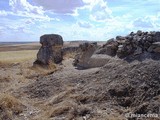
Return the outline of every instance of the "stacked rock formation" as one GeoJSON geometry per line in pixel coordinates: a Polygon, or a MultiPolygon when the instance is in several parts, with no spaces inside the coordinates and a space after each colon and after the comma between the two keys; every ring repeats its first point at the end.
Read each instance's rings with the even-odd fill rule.
{"type": "Polygon", "coordinates": [[[137,33],[132,32],[128,35],[124,37],[122,36],[117,36],[116,39],[111,39],[104,45],[99,49],[97,50],[96,54],[106,54],[112,56],[116,56],[120,58],[124,58],[131,55],[135,56],[147,52],[151,53],[156,52],[160,53],[160,32],[143,32],[139,30],[137,33]]]}
{"type": "Polygon", "coordinates": [[[92,43],[85,43],[80,45],[79,47],[81,52],[76,56],[74,61],[73,64],[75,66],[83,68],[88,68],[99,67],[103,66],[107,63],[109,59],[113,59],[117,57],[123,59],[127,59],[125,60],[131,61],[136,59],[141,61],[147,58],[156,59],[160,59],[160,32],[143,32],[139,30],[136,33],[132,32],[128,35],[123,37],[124,36],[117,36],[115,39],[113,38],[107,41],[108,42],[101,47],[98,47],[98,46],[92,43]]]}
{"type": "Polygon", "coordinates": [[[37,59],[34,64],[49,65],[51,63],[56,63],[56,64],[61,62],[63,58],[62,51],[63,43],[63,39],[60,35],[54,34],[46,34],[48,35],[44,35],[40,37],[40,41],[41,45],[42,45],[37,54],[37,59]]]}

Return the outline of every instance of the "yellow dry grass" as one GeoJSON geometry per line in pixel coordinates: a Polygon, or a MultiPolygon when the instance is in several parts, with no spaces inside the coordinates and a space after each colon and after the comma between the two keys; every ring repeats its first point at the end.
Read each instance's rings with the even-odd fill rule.
{"type": "Polygon", "coordinates": [[[74,59],[77,53],[75,52],[70,52],[72,53],[68,53],[64,55],[64,57],[65,59],[72,58],[74,59]]]}
{"type": "Polygon", "coordinates": [[[19,51],[14,51],[0,52],[0,64],[7,64],[18,63],[29,60],[33,60],[36,59],[36,55],[38,51],[36,50],[23,50],[19,51]]]}
{"type": "Polygon", "coordinates": [[[22,113],[25,106],[17,99],[11,95],[2,93],[0,93],[0,110],[1,108],[0,115],[0,119],[12,119],[14,115],[18,115],[18,114],[22,113]]]}

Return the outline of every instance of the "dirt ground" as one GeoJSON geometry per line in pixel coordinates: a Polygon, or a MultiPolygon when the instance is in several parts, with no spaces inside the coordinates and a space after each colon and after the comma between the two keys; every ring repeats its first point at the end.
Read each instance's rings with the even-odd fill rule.
{"type": "MultiPolygon", "coordinates": [[[[3,108],[1,114],[1,119],[9,119],[28,120],[32,119],[41,120],[50,120],[48,119],[55,120],[80,119],[89,119],[91,115],[92,105],[85,105],[86,99],[92,99],[92,97],[90,96],[83,95],[82,91],[84,90],[81,85],[82,85],[86,82],[83,79],[86,75],[89,80],[88,76],[95,73],[99,71],[99,68],[95,68],[87,70],[79,70],[72,66],[73,58],[66,58],[60,66],[56,66],[60,69],[52,74],[48,74],[44,75],[38,74],[33,70],[32,70],[27,67],[32,65],[32,61],[27,62],[18,64],[14,64],[10,66],[1,67],[0,72],[0,89],[2,94],[0,98],[5,98],[8,94],[7,98],[10,102],[10,99],[14,98],[14,101],[18,101],[20,105],[22,110],[19,114],[14,114],[14,110],[10,108],[6,108],[5,107],[6,111],[13,112],[12,114],[7,114],[3,108]]],[[[100,116],[102,111],[103,112],[105,120],[106,114],[105,111],[98,110],[100,116]]],[[[117,118],[119,117],[119,113],[114,113],[117,118]]],[[[111,115],[107,115],[109,117],[115,117],[111,115]]],[[[99,118],[97,114],[97,119],[99,118]]],[[[89,88],[85,88],[86,90],[89,88]]]]}

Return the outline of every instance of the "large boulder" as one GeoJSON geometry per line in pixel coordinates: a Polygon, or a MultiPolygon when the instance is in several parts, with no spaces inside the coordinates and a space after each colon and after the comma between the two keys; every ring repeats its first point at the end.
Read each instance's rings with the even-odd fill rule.
{"type": "Polygon", "coordinates": [[[38,64],[48,65],[53,62],[53,63],[57,63],[56,64],[61,62],[63,58],[62,51],[63,43],[63,39],[60,35],[54,34],[46,34],[48,35],[44,35],[40,37],[40,42],[42,45],[37,54],[37,61],[36,59],[35,64],[39,63],[38,64]]]}
{"type": "Polygon", "coordinates": [[[55,34],[47,34],[40,37],[40,42],[42,45],[43,46],[63,46],[63,40],[62,36],[55,34]]]}

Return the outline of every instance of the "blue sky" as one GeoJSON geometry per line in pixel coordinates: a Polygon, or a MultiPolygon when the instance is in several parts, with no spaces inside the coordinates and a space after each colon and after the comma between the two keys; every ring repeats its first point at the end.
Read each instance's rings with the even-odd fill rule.
{"type": "Polygon", "coordinates": [[[0,0],[0,42],[6,42],[10,41],[14,42],[23,41],[39,41],[39,37],[44,34],[49,34],[53,33],[62,35],[65,40],[103,40],[107,40],[118,35],[127,35],[132,31],[136,32],[137,30],[150,31],[160,31],[160,0],[0,0]]]}

